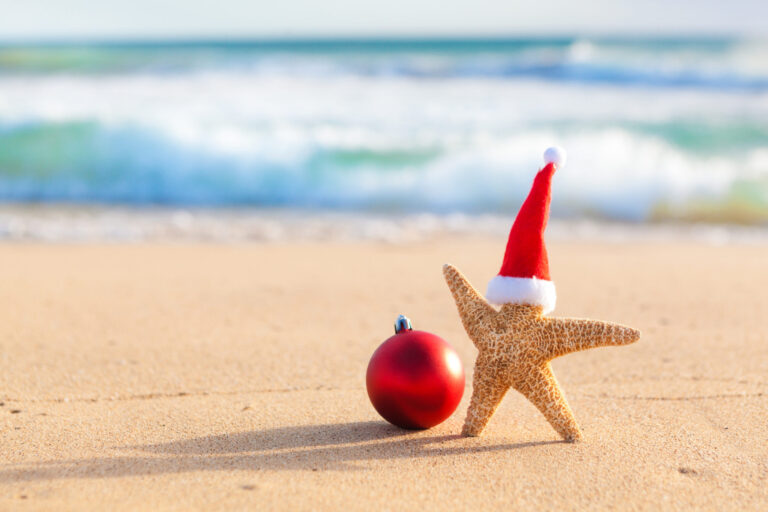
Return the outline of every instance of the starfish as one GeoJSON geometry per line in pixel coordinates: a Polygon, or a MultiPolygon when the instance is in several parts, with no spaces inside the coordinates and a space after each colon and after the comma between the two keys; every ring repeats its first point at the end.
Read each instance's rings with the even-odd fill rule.
{"type": "Polygon", "coordinates": [[[569,353],[602,346],[631,344],[639,339],[641,333],[635,329],[607,322],[583,319],[544,317],[542,306],[509,303],[496,310],[469,282],[454,266],[444,264],[443,273],[455,301],[465,330],[479,351],[475,366],[472,396],[462,432],[464,436],[479,436],[511,386],[536,406],[563,439],[570,442],[582,439],[581,431],[552,371],[550,363],[552,359],[569,353]]]}

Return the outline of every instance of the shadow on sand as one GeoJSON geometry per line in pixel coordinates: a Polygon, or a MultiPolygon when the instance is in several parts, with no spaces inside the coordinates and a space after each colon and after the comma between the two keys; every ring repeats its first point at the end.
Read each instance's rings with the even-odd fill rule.
{"type": "Polygon", "coordinates": [[[201,471],[266,470],[360,470],[366,468],[349,463],[361,461],[453,456],[457,455],[519,449],[544,445],[559,444],[563,441],[550,441],[489,445],[478,445],[478,441],[455,435],[430,435],[429,431],[406,431],[379,421],[296,426],[195,438],[159,444],[125,447],[120,449],[149,452],[155,454],[144,456],[118,456],[63,460],[24,464],[11,464],[0,466],[0,482],[12,482],[70,478],[107,478],[201,471]]]}

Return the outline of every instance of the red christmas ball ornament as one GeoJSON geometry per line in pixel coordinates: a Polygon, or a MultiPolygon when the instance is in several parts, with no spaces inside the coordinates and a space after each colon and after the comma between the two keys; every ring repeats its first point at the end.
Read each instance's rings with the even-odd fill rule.
{"type": "Polygon", "coordinates": [[[409,319],[401,314],[395,324],[395,334],[380,345],[371,358],[367,371],[366,381],[368,394],[374,407],[383,418],[394,425],[408,429],[426,429],[441,423],[455,411],[463,395],[465,384],[464,370],[457,353],[445,340],[431,333],[413,330],[409,319]]]}

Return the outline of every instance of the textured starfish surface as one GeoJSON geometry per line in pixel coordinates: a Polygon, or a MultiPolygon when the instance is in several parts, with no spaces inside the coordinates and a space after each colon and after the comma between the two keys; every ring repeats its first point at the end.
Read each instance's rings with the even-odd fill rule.
{"type": "Polygon", "coordinates": [[[586,319],[552,318],[543,316],[541,306],[518,304],[504,304],[498,311],[481,295],[455,267],[444,264],[443,273],[456,303],[465,329],[479,351],[474,370],[473,391],[462,433],[467,436],[479,436],[510,387],[520,392],[540,410],[555,430],[567,441],[576,441],[582,438],[580,429],[552,371],[550,360],[569,353],[602,346],[631,344],[640,338],[639,330],[611,323],[586,319]]]}

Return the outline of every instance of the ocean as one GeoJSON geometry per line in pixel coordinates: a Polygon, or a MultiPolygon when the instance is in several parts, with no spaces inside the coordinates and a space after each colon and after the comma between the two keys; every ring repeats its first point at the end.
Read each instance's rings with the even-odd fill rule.
{"type": "Polygon", "coordinates": [[[727,39],[464,39],[207,41],[13,45],[0,46],[0,202],[13,205],[44,204],[103,205],[125,208],[227,208],[360,213],[378,215],[513,215],[527,193],[545,147],[556,144],[568,149],[568,164],[554,180],[552,214],[555,219],[603,219],[634,223],[661,221],[765,224],[768,220],[768,42],[727,39]]]}

